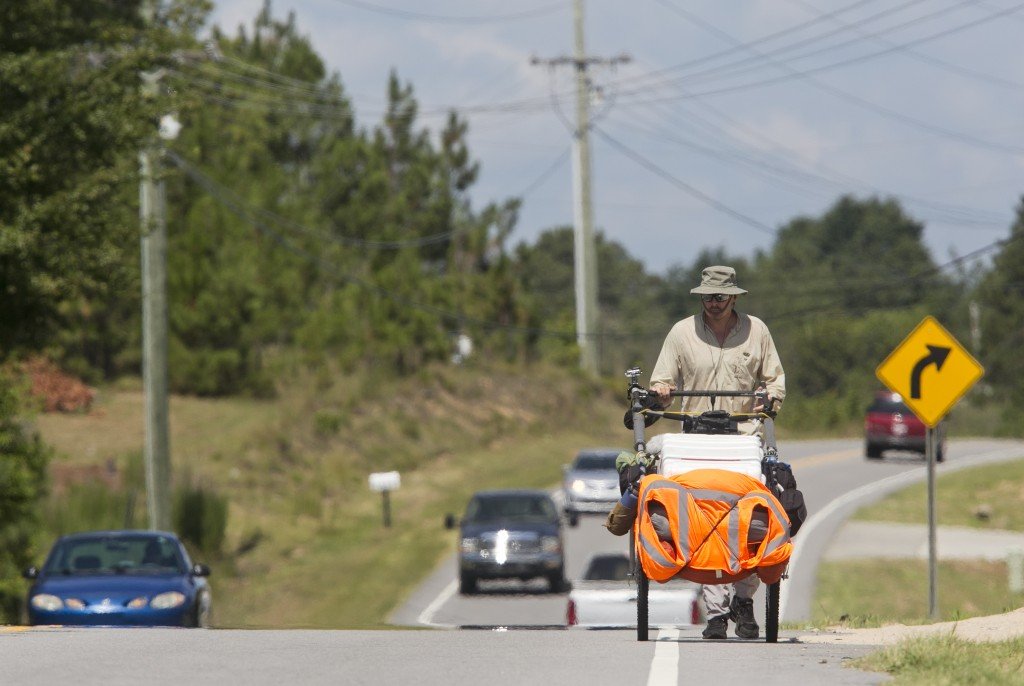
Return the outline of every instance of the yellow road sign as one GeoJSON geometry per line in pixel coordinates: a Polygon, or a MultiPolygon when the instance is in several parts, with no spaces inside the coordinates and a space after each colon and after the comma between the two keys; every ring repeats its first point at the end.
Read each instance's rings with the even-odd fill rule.
{"type": "Polygon", "coordinates": [[[955,404],[984,374],[984,369],[934,317],[927,316],[876,369],[876,376],[892,391],[899,394],[914,413],[929,427],[935,427],[955,404]]]}

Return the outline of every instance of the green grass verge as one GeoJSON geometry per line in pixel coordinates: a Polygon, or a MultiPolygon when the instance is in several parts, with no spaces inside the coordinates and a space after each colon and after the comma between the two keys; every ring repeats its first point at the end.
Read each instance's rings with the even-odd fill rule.
{"type": "MultiPolygon", "coordinates": [[[[933,622],[928,616],[928,570],[926,560],[865,559],[856,561],[826,562],[819,565],[812,623],[819,627],[839,624],[855,628],[874,627],[892,623],[921,624],[933,622]]],[[[951,636],[910,639],[849,663],[850,667],[889,673],[897,686],[920,686],[1024,684],[1024,639],[987,643],[968,642],[951,636]]],[[[1024,497],[1024,461],[971,469],[940,477],[936,485],[937,506],[941,523],[984,528],[1024,529],[1019,509],[1024,497]],[[986,511],[986,519],[978,518],[978,511],[986,511]]],[[[1006,563],[977,560],[939,561],[936,594],[941,622],[1002,613],[1024,606],[1024,593],[1010,593],[1006,563]]],[[[855,519],[912,523],[926,522],[926,487],[916,484],[854,514],[855,519]]]]}
{"type": "Polygon", "coordinates": [[[951,636],[912,639],[850,662],[849,667],[889,673],[894,677],[889,683],[899,686],[959,686],[965,684],[976,686],[1000,686],[1024,684],[1024,638],[992,643],[974,643],[951,636]]]}
{"type": "MultiPolygon", "coordinates": [[[[459,513],[474,490],[501,487],[552,487],[560,481],[561,469],[581,447],[628,446],[632,435],[621,426],[623,399],[601,384],[556,367],[440,367],[398,380],[384,381],[367,372],[357,377],[298,373],[274,400],[172,398],[171,410],[172,469],[177,485],[198,484],[228,498],[228,526],[222,551],[195,556],[213,567],[214,625],[226,627],[378,627],[453,546],[455,534],[442,528],[444,513],[459,513]],[[368,491],[368,473],[395,470],[401,472],[401,488],[391,495],[392,528],[383,529],[381,495],[368,491]]],[[[128,505],[126,489],[137,482],[142,440],[142,399],[137,390],[107,390],[89,415],[41,415],[37,422],[44,439],[57,448],[53,494],[42,510],[47,524],[37,537],[40,556],[58,534],[79,528],[122,525],[128,505]],[[98,475],[109,481],[105,487],[96,483],[98,475]]],[[[136,500],[136,515],[145,513],[144,499],[136,500]]]]}
{"type": "MultiPolygon", "coordinates": [[[[1024,459],[980,467],[940,476],[936,481],[936,512],[938,524],[972,527],[980,529],[1001,529],[1024,531],[1024,459]]],[[[908,487],[874,505],[861,509],[854,515],[853,519],[909,523],[927,523],[927,485],[923,483],[908,487]]]]}
{"type": "MultiPolygon", "coordinates": [[[[930,623],[928,608],[929,598],[927,561],[921,560],[880,559],[866,559],[857,561],[823,562],[818,569],[815,603],[812,613],[812,624],[820,627],[840,624],[856,628],[881,626],[890,623],[919,624],[930,623]]],[[[1011,593],[1008,589],[1007,567],[1005,563],[980,560],[952,560],[938,562],[936,596],[941,622],[1003,613],[1024,606],[1024,593],[1011,593]]]]}

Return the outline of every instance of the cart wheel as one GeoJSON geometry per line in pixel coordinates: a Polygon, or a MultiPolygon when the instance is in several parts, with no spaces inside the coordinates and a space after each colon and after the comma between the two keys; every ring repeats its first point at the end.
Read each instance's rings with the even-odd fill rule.
{"type": "Polygon", "coordinates": [[[637,594],[637,641],[648,641],[649,626],[648,621],[649,580],[646,576],[638,560],[636,568],[637,594]]]}
{"type": "Polygon", "coordinates": [[[779,611],[780,593],[780,581],[767,586],[766,597],[767,597],[766,606],[765,633],[766,642],[771,643],[776,643],[778,639],[779,611]]]}

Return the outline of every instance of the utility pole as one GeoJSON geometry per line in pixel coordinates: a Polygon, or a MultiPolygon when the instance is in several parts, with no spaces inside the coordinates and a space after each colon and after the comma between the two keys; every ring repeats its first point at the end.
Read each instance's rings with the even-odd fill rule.
{"type": "Polygon", "coordinates": [[[593,233],[593,217],[591,193],[591,163],[589,143],[589,106],[591,91],[588,69],[592,64],[613,66],[630,61],[628,56],[620,56],[608,59],[586,56],[584,38],[584,15],[583,0],[574,0],[574,57],[561,57],[547,60],[533,59],[533,64],[544,63],[550,67],[568,64],[574,66],[576,78],[576,123],[573,135],[574,262],[577,341],[580,352],[580,368],[593,375],[598,375],[597,334],[598,325],[596,248],[593,233]]]}
{"type": "MultiPolygon", "coordinates": [[[[166,287],[167,236],[166,229],[166,198],[161,166],[161,146],[154,137],[140,153],[140,183],[141,257],[143,349],[142,360],[145,395],[145,433],[144,456],[149,529],[167,530],[171,528],[169,487],[170,481],[168,377],[167,368],[168,334],[168,317],[166,287]]],[[[143,97],[154,98],[159,96],[159,82],[165,73],[163,69],[142,73],[143,97]]],[[[143,3],[142,13],[147,25],[151,24],[156,10],[155,0],[143,3]]]]}

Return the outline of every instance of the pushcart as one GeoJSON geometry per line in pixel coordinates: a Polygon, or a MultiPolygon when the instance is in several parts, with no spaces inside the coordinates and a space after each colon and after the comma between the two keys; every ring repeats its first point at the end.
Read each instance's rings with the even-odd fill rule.
{"type": "MultiPolygon", "coordinates": [[[[640,368],[627,369],[629,407],[626,414],[627,426],[631,425],[634,433],[634,449],[638,454],[646,452],[645,428],[661,418],[681,421],[683,436],[690,435],[726,454],[726,460],[709,460],[706,451],[698,467],[711,467],[750,472],[753,468],[773,496],[779,493],[776,468],[779,462],[774,430],[774,412],[765,391],[712,391],[706,390],[674,391],[670,394],[675,397],[702,397],[710,399],[711,411],[698,413],[672,412],[659,409],[655,395],[639,384],[640,368]],[[753,413],[732,413],[714,409],[716,399],[724,397],[753,397],[763,401],[764,410],[753,413]],[[735,424],[744,421],[762,424],[761,438],[742,436],[754,440],[752,449],[749,440],[745,443],[737,440],[735,424]]],[[[645,573],[637,553],[638,538],[635,527],[631,534],[630,557],[637,590],[637,641],[647,641],[649,633],[649,595],[651,579],[645,573]]],[[[788,577],[784,571],[779,581],[766,585],[765,640],[770,644],[778,641],[779,608],[781,580],[788,577]]],[[[679,467],[663,456],[651,461],[645,468],[645,473],[669,474],[679,467]]]]}

